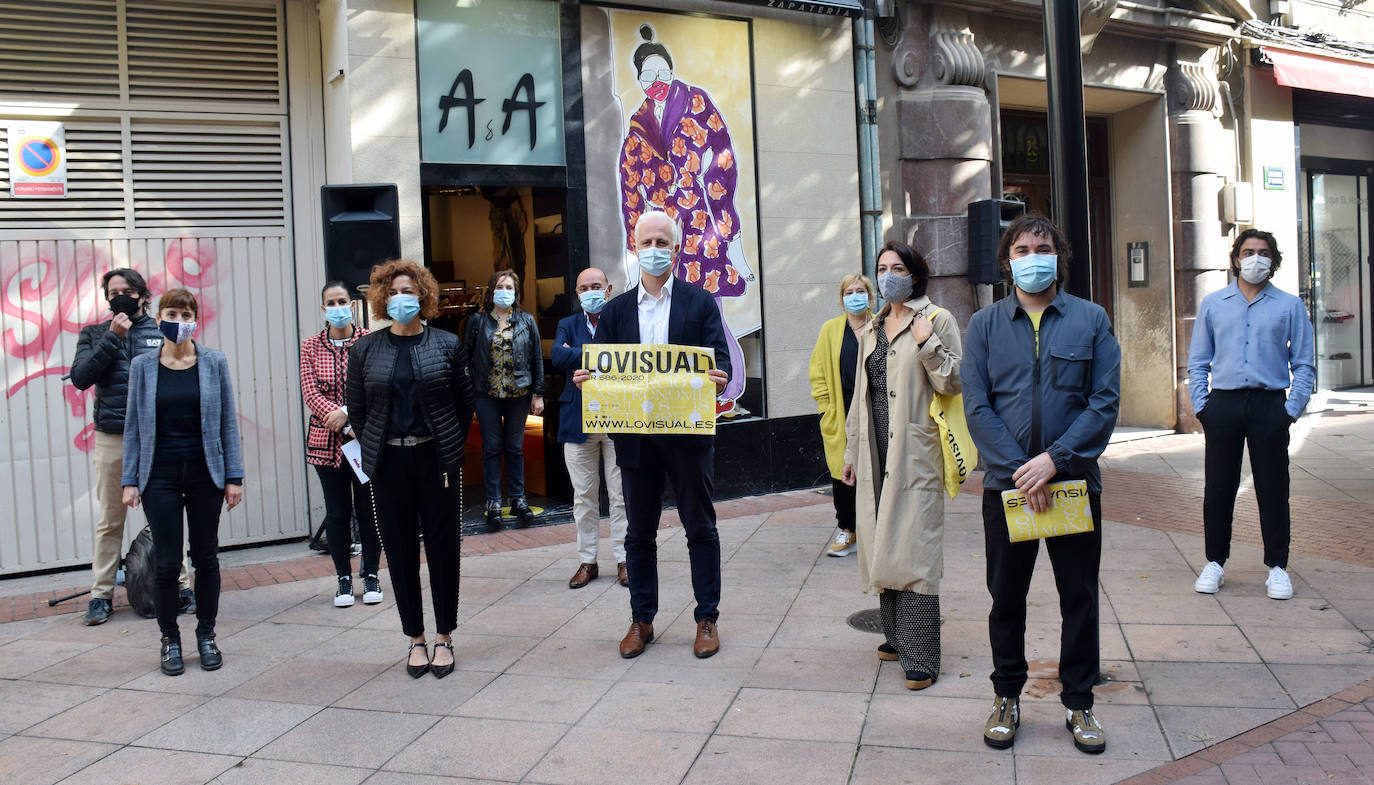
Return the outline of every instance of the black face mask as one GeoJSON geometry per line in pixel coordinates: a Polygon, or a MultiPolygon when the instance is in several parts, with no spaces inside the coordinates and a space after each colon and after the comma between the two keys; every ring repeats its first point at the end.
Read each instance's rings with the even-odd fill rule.
{"type": "Polygon", "coordinates": [[[116,314],[123,314],[133,319],[140,309],[140,301],[135,297],[125,294],[119,294],[109,299],[109,305],[112,312],[116,314]]]}

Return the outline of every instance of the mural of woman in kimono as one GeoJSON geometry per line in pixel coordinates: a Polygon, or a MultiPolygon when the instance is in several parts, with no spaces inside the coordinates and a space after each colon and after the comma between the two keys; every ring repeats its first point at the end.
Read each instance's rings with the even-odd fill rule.
{"type": "MultiPolygon", "coordinates": [[[[734,202],[738,168],[729,130],[720,111],[705,90],[676,79],[671,55],[665,46],[654,39],[653,27],[645,23],[638,29],[643,42],[634,50],[633,65],[646,99],[633,114],[620,153],[618,174],[628,251],[633,251],[633,226],[645,209],[662,209],[683,228],[677,276],[712,293],[721,312],[733,369],[744,369],[744,358],[737,339],[725,319],[721,298],[742,296],[754,278],[744,262],[742,249],[732,243],[742,231],[734,202]]],[[[736,371],[719,397],[718,412],[726,418],[746,413],[734,403],[744,389],[747,374],[736,371]]]]}

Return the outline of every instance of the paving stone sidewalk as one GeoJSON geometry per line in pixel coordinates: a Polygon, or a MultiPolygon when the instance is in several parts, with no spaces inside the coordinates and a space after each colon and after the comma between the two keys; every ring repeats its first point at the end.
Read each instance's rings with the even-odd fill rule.
{"type": "MultiPolygon", "coordinates": [[[[1047,563],[1033,581],[1027,637],[1033,672],[1024,700],[1026,720],[1014,749],[994,752],[980,742],[990,698],[982,533],[976,493],[949,502],[942,597],[944,664],[939,682],[918,694],[905,689],[899,668],[873,656],[878,637],[849,628],[845,617],[877,603],[857,590],[856,562],[822,555],[834,522],[828,498],[804,491],[721,503],[723,650],[712,660],[691,657],[692,603],[685,542],[679,527],[660,532],[662,597],[656,642],[636,661],[621,660],[614,649],[628,622],[626,591],[606,578],[574,592],[565,586],[577,563],[570,525],[465,541],[456,673],[444,680],[410,680],[403,670],[404,642],[392,604],[335,609],[326,557],[307,557],[233,568],[243,580],[222,598],[219,630],[225,668],[206,674],[191,656],[185,676],[166,678],[157,669],[157,627],[121,608],[103,627],[84,628],[78,614],[35,617],[0,624],[0,783],[168,783],[547,783],[1023,783],[1370,783],[1374,681],[1374,569],[1322,545],[1316,555],[1296,546],[1291,566],[1297,596],[1284,603],[1265,598],[1259,548],[1240,539],[1220,595],[1198,595],[1190,587],[1202,559],[1198,523],[1188,533],[1169,511],[1184,477],[1117,467],[1108,476],[1108,494],[1139,494],[1148,502],[1107,516],[1102,576],[1102,667],[1111,680],[1097,690],[1098,714],[1109,732],[1109,751],[1091,758],[1072,748],[1057,699],[1058,608],[1047,563]]],[[[1337,527],[1350,552],[1370,538],[1367,525],[1337,527]]],[[[1374,416],[1340,417],[1346,432],[1367,433],[1374,416]]]]}

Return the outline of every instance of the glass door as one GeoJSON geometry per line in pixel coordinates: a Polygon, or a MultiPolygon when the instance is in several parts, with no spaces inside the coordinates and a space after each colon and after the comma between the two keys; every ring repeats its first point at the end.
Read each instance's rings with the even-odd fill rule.
{"type": "Polygon", "coordinates": [[[1323,391],[1371,384],[1370,286],[1371,262],[1369,227],[1369,176],[1309,171],[1307,186],[1310,235],[1309,276],[1316,341],[1317,389],[1323,391]]]}

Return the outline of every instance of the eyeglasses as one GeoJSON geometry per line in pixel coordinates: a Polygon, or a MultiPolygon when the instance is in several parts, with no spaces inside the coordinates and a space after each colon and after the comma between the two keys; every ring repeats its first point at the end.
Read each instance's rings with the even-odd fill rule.
{"type": "Polygon", "coordinates": [[[641,84],[651,84],[658,81],[667,82],[671,81],[673,73],[671,69],[664,69],[656,71],[645,71],[640,73],[639,80],[641,84]]]}

